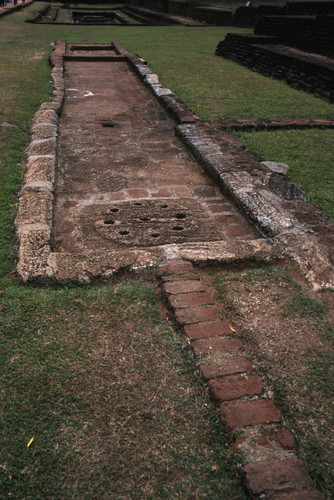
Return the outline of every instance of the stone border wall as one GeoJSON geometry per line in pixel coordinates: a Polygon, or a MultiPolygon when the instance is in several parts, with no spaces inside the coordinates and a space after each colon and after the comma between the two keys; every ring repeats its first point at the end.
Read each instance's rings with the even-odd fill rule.
{"type": "Polygon", "coordinates": [[[32,125],[32,135],[30,144],[27,150],[27,159],[23,187],[19,195],[19,206],[16,221],[17,232],[20,244],[19,250],[17,272],[24,279],[46,279],[52,277],[53,273],[47,262],[51,252],[51,246],[54,196],[56,180],[57,143],[59,116],[62,108],[64,95],[63,58],[66,48],[66,41],[58,41],[50,58],[53,68],[51,73],[54,83],[54,90],[50,101],[42,104],[34,117],[32,125]]]}
{"type": "Polygon", "coordinates": [[[228,33],[224,40],[218,43],[215,54],[232,60],[264,75],[284,80],[289,84],[306,91],[313,93],[319,97],[327,99],[331,102],[334,102],[334,61],[323,58],[310,55],[298,55],[286,48],[279,45],[280,40],[279,37],[262,35],[244,34],[236,34],[228,33]]]}
{"type": "Polygon", "coordinates": [[[228,10],[221,9],[213,7],[203,6],[190,2],[182,2],[166,0],[140,0],[139,2],[136,0],[130,0],[130,5],[136,6],[168,14],[190,18],[210,24],[222,26],[233,25],[233,12],[228,10]]]}

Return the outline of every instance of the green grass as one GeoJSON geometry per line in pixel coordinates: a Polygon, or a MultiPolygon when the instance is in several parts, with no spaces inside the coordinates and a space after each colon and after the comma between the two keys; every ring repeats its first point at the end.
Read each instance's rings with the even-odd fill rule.
{"type": "Polygon", "coordinates": [[[1,497],[28,498],[195,498],[243,498],[237,482],[230,478],[224,462],[231,462],[224,435],[215,412],[193,374],[194,368],[187,343],[175,333],[164,319],[156,289],[142,279],[134,278],[95,288],[56,288],[38,289],[26,286],[12,286],[3,291],[1,298],[2,318],[0,370],[1,430],[1,497]],[[27,445],[32,437],[33,441],[28,450],[27,445]]]}
{"type": "Polygon", "coordinates": [[[268,161],[276,161],[286,163],[290,166],[287,176],[290,181],[300,186],[307,194],[309,200],[314,202],[324,209],[328,214],[334,217],[334,147],[334,130],[286,130],[288,131],[244,132],[236,134],[248,148],[255,151],[268,161]]]}

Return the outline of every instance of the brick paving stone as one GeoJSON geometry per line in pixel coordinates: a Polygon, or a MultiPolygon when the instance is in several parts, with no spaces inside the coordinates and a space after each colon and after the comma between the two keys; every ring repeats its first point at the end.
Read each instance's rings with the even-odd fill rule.
{"type": "Polygon", "coordinates": [[[245,224],[239,224],[241,223],[237,224],[232,224],[225,227],[224,230],[225,234],[229,237],[251,235],[253,231],[250,227],[245,224]]]}
{"type": "Polygon", "coordinates": [[[227,322],[222,320],[211,322],[205,322],[193,325],[188,325],[184,327],[184,331],[187,337],[191,339],[200,339],[210,337],[217,337],[224,336],[233,335],[234,333],[231,328],[227,322]]]}
{"type": "Polygon", "coordinates": [[[182,260],[176,260],[174,261],[168,262],[160,265],[157,270],[157,275],[160,276],[171,275],[179,273],[190,273],[194,270],[193,265],[189,262],[182,260]]]}
{"type": "Polygon", "coordinates": [[[276,439],[282,447],[288,449],[292,449],[296,448],[296,443],[294,437],[291,432],[287,429],[286,428],[282,428],[277,431],[276,435],[276,439]]]}
{"type": "Polygon", "coordinates": [[[168,301],[171,307],[176,309],[185,308],[193,306],[197,306],[210,305],[214,304],[215,302],[211,294],[204,292],[194,292],[192,293],[173,295],[169,297],[168,301]]]}
{"type": "Polygon", "coordinates": [[[124,200],[126,197],[124,192],[113,192],[109,194],[110,201],[111,200],[117,201],[120,200],[124,200]]]}
{"type": "Polygon", "coordinates": [[[131,196],[133,198],[137,198],[148,197],[149,195],[148,191],[146,189],[138,188],[134,188],[132,189],[128,189],[127,191],[130,197],[131,196]]]}
{"type": "Polygon", "coordinates": [[[177,195],[179,197],[191,197],[193,196],[192,193],[189,188],[188,188],[184,186],[173,186],[173,188],[176,196],[177,195]]]}
{"type": "Polygon", "coordinates": [[[210,361],[201,363],[200,366],[204,380],[209,380],[213,378],[221,377],[234,374],[253,371],[253,366],[245,356],[232,356],[234,357],[224,358],[216,362],[210,361]]]}
{"type": "Polygon", "coordinates": [[[161,188],[154,192],[151,192],[151,196],[154,197],[164,198],[167,197],[172,197],[173,195],[171,189],[167,188],[161,188]]]}
{"type": "MultiPolygon", "coordinates": [[[[220,318],[220,314],[218,308],[211,306],[203,306],[201,307],[190,307],[182,309],[177,309],[175,312],[175,318],[177,322],[181,325],[186,325],[204,322],[215,320],[220,318]]],[[[191,283],[196,283],[195,281],[191,283]]]]}
{"type": "Polygon", "coordinates": [[[277,408],[270,400],[263,399],[246,402],[236,402],[222,405],[220,411],[220,416],[221,420],[228,430],[234,430],[243,427],[253,425],[278,422],[280,421],[280,417],[277,408]]]}
{"type": "Polygon", "coordinates": [[[215,201],[207,200],[206,202],[211,212],[217,214],[215,213],[220,213],[231,210],[231,205],[225,202],[221,201],[215,201]]]}
{"type": "Polygon", "coordinates": [[[200,280],[200,278],[198,274],[197,273],[187,274],[186,273],[184,274],[165,275],[161,277],[162,281],[167,282],[175,281],[179,281],[200,280]]]}
{"type": "Polygon", "coordinates": [[[262,393],[263,387],[261,379],[255,375],[245,375],[247,376],[230,377],[222,379],[215,379],[210,382],[210,388],[212,393],[216,400],[221,401],[226,401],[240,398],[246,396],[259,395],[262,393]]]}
{"type": "Polygon", "coordinates": [[[204,292],[208,290],[200,281],[192,280],[187,281],[183,281],[169,282],[163,284],[163,289],[167,295],[171,295],[184,293],[199,292],[204,292]]]}
{"type": "Polygon", "coordinates": [[[224,213],[224,214],[215,215],[215,220],[220,223],[223,224],[236,224],[239,222],[239,218],[237,217],[233,214],[228,213],[224,213]]]}
{"type": "Polygon", "coordinates": [[[246,487],[252,494],[259,495],[270,492],[278,492],[291,489],[299,489],[311,487],[312,485],[309,475],[302,461],[296,458],[284,460],[270,460],[262,462],[248,464],[242,468],[242,474],[246,487]]]}
{"type": "Polygon", "coordinates": [[[192,346],[196,355],[207,354],[213,354],[222,353],[235,354],[242,350],[244,350],[244,346],[240,339],[230,336],[225,337],[216,337],[203,339],[192,341],[192,346]]]}

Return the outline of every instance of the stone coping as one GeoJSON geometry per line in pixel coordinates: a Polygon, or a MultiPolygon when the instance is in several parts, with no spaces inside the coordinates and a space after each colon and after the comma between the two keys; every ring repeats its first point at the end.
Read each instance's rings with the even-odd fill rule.
{"type": "Polygon", "coordinates": [[[58,41],[50,58],[54,88],[51,100],[42,104],[36,113],[32,125],[32,139],[27,149],[26,169],[23,186],[19,196],[19,207],[16,222],[17,232],[20,244],[17,271],[23,281],[43,281],[51,279],[88,281],[93,278],[105,278],[117,271],[125,268],[133,270],[155,265],[170,256],[182,258],[196,262],[237,262],[253,260],[269,260],[279,256],[288,256],[296,261],[315,289],[328,288],[334,285],[333,270],[326,255],[322,254],[313,234],[295,221],[290,213],[283,209],[280,198],[225,156],[219,146],[201,134],[195,125],[198,119],[182,102],[176,99],[171,91],[162,86],[157,75],[153,74],[145,60],[127,52],[117,41],[110,44],[117,55],[125,58],[133,69],[178,123],[177,133],[199,162],[220,187],[234,202],[237,206],[267,239],[261,240],[230,242],[222,241],[174,245],[90,255],[71,254],[52,252],[52,228],[56,174],[58,124],[64,98],[65,87],[63,73],[63,64],[67,46],[66,41],[58,41]]]}

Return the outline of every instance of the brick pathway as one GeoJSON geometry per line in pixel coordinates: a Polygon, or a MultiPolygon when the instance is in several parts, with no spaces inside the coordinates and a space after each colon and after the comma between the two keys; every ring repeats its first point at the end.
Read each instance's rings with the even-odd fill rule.
{"type": "Polygon", "coordinates": [[[190,262],[175,260],[161,264],[158,268],[157,274],[161,281],[164,294],[176,322],[183,330],[190,342],[198,361],[204,380],[209,381],[211,393],[220,406],[220,419],[226,430],[234,432],[236,437],[232,449],[241,449],[248,463],[243,466],[241,471],[244,484],[249,493],[260,498],[288,500],[324,499],[323,495],[317,490],[313,488],[311,480],[301,460],[296,457],[293,451],[296,445],[292,434],[282,426],[280,414],[276,406],[268,399],[262,396],[263,387],[260,378],[256,375],[254,367],[244,354],[245,347],[237,337],[235,332],[226,321],[222,320],[218,309],[214,304],[213,293],[201,283],[199,276],[190,262]]]}

